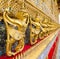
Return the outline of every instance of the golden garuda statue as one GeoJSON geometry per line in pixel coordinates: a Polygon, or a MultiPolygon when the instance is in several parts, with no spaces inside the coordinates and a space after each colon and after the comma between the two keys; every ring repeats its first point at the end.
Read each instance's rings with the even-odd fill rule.
{"type": "MultiPolygon", "coordinates": [[[[28,16],[29,18],[29,16],[25,9],[23,9],[23,6],[20,8],[20,6],[21,4],[18,4],[20,2],[16,0],[8,0],[10,1],[6,0],[2,1],[4,0],[0,0],[0,3],[2,3],[0,6],[0,8],[1,12],[0,10],[1,16],[0,14],[1,18],[1,21],[3,19],[6,26],[7,35],[6,46],[6,52],[8,56],[14,55],[21,51],[22,51],[23,47],[24,49],[24,44],[25,32],[29,22],[28,16]],[[14,53],[12,50],[13,43],[14,45],[16,42],[17,46],[16,45],[14,50],[16,51],[14,53]],[[13,5],[13,3],[14,3],[14,4],[13,5]]],[[[22,4],[22,5],[24,4],[22,2],[22,4]]]]}
{"type": "Polygon", "coordinates": [[[26,29],[29,28],[30,30],[29,35],[30,33],[29,38],[30,44],[32,45],[36,43],[38,38],[40,38],[46,36],[51,32],[54,30],[55,30],[60,26],[57,27],[58,24],[56,23],[54,23],[50,21],[47,20],[49,19],[44,18],[41,22],[41,20],[44,16],[41,18],[38,14],[37,12],[37,15],[35,17],[31,16],[29,12],[26,11],[28,11],[26,7],[25,6],[24,0],[0,0],[0,21],[2,21],[3,20],[5,24],[7,34],[6,45],[6,53],[9,57],[10,56],[14,55],[23,50],[25,43],[25,39],[26,35],[25,32],[26,34],[26,29]],[[13,47],[15,48],[12,48],[13,47]]]}

